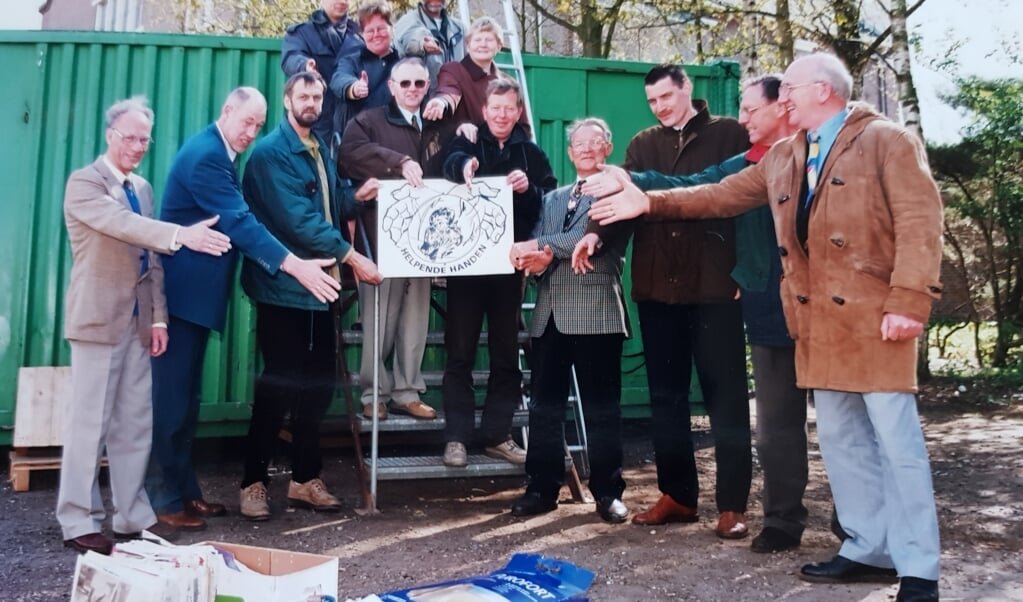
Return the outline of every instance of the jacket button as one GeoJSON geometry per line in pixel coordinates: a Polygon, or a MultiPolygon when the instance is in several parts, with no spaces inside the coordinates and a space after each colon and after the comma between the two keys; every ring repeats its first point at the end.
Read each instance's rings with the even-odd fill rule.
{"type": "Polygon", "coordinates": [[[788,252],[786,248],[784,247],[779,247],[779,253],[781,257],[787,256],[788,252]]]}
{"type": "Polygon", "coordinates": [[[801,304],[807,304],[809,299],[807,297],[803,296],[797,296],[797,301],[801,304]]]}
{"type": "Polygon", "coordinates": [[[671,237],[674,238],[678,238],[680,235],[680,233],[676,231],[674,231],[671,233],[671,237]]]}
{"type": "Polygon", "coordinates": [[[841,297],[835,296],[833,298],[832,296],[833,303],[834,302],[839,305],[843,305],[845,303],[845,299],[841,297]]]}
{"type": "Polygon", "coordinates": [[[833,177],[831,181],[833,185],[841,186],[845,184],[845,182],[841,179],[837,177],[833,177]]]}
{"type": "Polygon", "coordinates": [[[838,248],[844,247],[845,241],[841,238],[836,238],[831,238],[830,240],[835,246],[840,247],[838,248]]]}
{"type": "Polygon", "coordinates": [[[790,199],[790,195],[786,194],[782,194],[782,195],[778,197],[777,201],[780,205],[781,204],[789,200],[790,199]]]}
{"type": "Polygon", "coordinates": [[[941,293],[943,289],[941,288],[942,287],[930,285],[932,286],[928,286],[929,291],[936,294],[941,293]]]}

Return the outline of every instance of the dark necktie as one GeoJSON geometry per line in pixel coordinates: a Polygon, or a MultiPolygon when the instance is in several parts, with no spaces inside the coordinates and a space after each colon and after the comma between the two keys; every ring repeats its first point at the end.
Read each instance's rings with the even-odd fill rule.
{"type": "MultiPolygon", "coordinates": [[[[132,210],[137,214],[141,215],[140,204],[133,185],[129,178],[123,181],[123,187],[132,210]]],[[[145,274],[148,270],[148,253],[143,249],[141,253],[141,274],[145,274]]]]}
{"type": "Polygon", "coordinates": [[[416,114],[411,115],[411,124],[416,131],[420,133],[423,132],[418,118],[416,114]]]}

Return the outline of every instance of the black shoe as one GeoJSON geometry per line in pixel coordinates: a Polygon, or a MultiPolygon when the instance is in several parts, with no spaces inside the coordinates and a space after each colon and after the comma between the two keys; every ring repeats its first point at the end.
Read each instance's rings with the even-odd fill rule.
{"type": "Polygon", "coordinates": [[[629,514],[629,510],[619,498],[615,497],[602,497],[596,503],[596,511],[605,522],[611,523],[615,524],[625,522],[629,514]]]}
{"type": "Polygon", "coordinates": [[[837,555],[828,561],[809,564],[802,566],[800,573],[800,579],[810,582],[819,583],[848,583],[861,582],[894,583],[898,580],[896,570],[866,565],[837,555]]]}
{"type": "Polygon", "coordinates": [[[793,536],[786,532],[776,527],[766,527],[751,541],[751,551],[758,553],[769,553],[778,552],[798,547],[801,542],[800,538],[793,536]]]}
{"type": "Polygon", "coordinates": [[[542,514],[550,512],[556,509],[558,504],[556,499],[546,497],[536,492],[527,491],[523,496],[514,502],[511,508],[511,514],[514,516],[530,516],[542,514]]]}
{"type": "Polygon", "coordinates": [[[939,602],[939,595],[938,582],[914,577],[903,577],[900,582],[900,587],[896,598],[896,602],[939,602]]]}

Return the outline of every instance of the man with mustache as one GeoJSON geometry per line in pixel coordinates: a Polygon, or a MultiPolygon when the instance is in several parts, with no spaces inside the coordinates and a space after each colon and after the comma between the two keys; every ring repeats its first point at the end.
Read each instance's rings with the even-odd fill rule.
{"type": "MultiPolygon", "coordinates": [[[[255,385],[253,410],[245,451],[245,466],[239,501],[242,517],[261,521],[271,517],[267,497],[267,469],[285,413],[290,413],[292,476],[287,495],[289,505],[324,511],[339,511],[341,502],[328,491],[321,479],[320,423],[334,396],[336,377],[336,331],[331,308],[291,279],[267,273],[254,260],[245,258],[241,279],[244,291],[257,305],[256,334],[265,366],[255,385]]],[[[288,79],[284,91],[285,120],[254,147],[243,180],[243,191],[255,216],[295,254],[305,257],[329,257],[350,265],[360,281],[375,284],[381,280],[375,265],[341,237],[340,223],[355,208],[351,188],[338,188],[334,163],[325,153],[326,143],[311,131],[321,112],[326,85],[315,72],[301,72],[288,79]]],[[[376,181],[367,183],[355,196],[365,198],[375,196],[376,181]]],[[[330,269],[331,278],[339,279],[339,271],[330,269]]]]}
{"type": "MultiPolygon", "coordinates": [[[[732,218],[694,222],[672,221],[639,221],[634,230],[632,261],[632,297],[636,301],[645,357],[652,416],[652,433],[660,497],[653,507],[632,517],[636,525],[657,525],[672,522],[696,523],[699,487],[690,424],[690,366],[695,364],[714,439],[717,478],[715,487],[718,522],[715,531],[719,537],[733,539],[748,535],[745,514],[752,476],[752,456],[744,341],[741,307],[735,298],[738,287],[730,274],[735,265],[735,228],[732,218]]],[[[637,133],[628,145],[623,168],[632,171],[654,170],[667,175],[691,175],[745,151],[749,147],[747,131],[735,120],[710,115],[706,101],[692,99],[693,82],[678,65],[669,64],[652,67],[644,81],[649,108],[660,123],[637,133]]]]}

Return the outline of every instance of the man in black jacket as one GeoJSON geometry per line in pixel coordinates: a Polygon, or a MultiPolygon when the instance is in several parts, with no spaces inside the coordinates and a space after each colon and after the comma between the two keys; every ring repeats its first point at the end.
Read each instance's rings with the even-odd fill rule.
{"type": "MultiPolygon", "coordinates": [[[[301,71],[317,71],[325,81],[329,81],[341,56],[357,51],[363,44],[359,36],[360,30],[359,24],[348,17],[349,0],[321,0],[321,9],[314,11],[308,21],[292,25],[288,28],[282,44],[282,69],[287,77],[301,71]]],[[[330,145],[332,140],[336,100],[328,88],[324,96],[322,111],[312,130],[330,145]]]]}
{"type": "MultiPolygon", "coordinates": [[[[475,400],[472,382],[472,372],[483,319],[487,317],[490,372],[480,434],[487,455],[518,464],[525,464],[526,454],[509,436],[514,411],[521,398],[521,373],[517,364],[517,336],[524,277],[519,270],[511,274],[453,277],[447,279],[447,318],[445,330],[446,364],[442,385],[443,402],[447,421],[444,463],[449,466],[465,466],[467,462],[466,446],[473,432],[475,400]]],[[[475,142],[461,136],[455,137],[449,145],[443,168],[444,176],[451,181],[469,183],[476,176],[507,175],[507,185],[513,189],[514,241],[528,240],[538,219],[543,196],[557,186],[548,158],[517,123],[524,108],[518,82],[501,78],[490,82],[483,111],[484,123],[480,125],[475,142]]]]}

